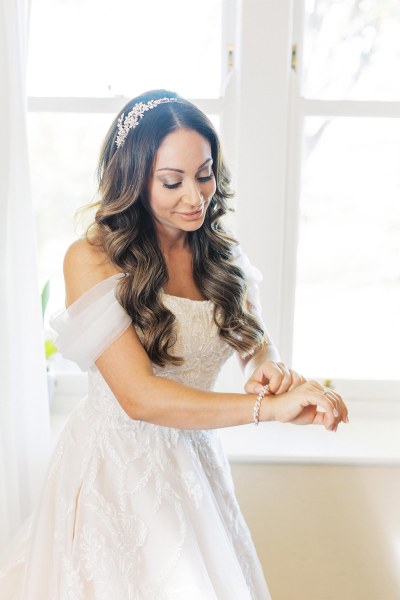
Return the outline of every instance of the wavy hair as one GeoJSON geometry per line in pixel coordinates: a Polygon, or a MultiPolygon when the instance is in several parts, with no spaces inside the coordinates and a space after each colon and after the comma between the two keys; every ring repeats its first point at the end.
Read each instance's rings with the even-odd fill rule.
{"type": "Polygon", "coordinates": [[[166,136],[179,128],[194,130],[210,142],[216,190],[207,209],[203,225],[197,230],[187,233],[189,246],[191,250],[194,280],[203,296],[214,303],[214,319],[221,337],[244,357],[250,354],[268,341],[262,324],[249,312],[246,301],[246,278],[243,270],[234,264],[233,249],[239,242],[223,228],[222,219],[232,209],[227,203],[232,196],[229,173],[223,161],[218,137],[211,122],[196,106],[176,94],[166,90],[153,90],[131,100],[115,118],[106,136],[101,151],[98,169],[99,199],[87,207],[96,209],[94,219],[85,230],[85,238],[91,244],[101,249],[112,264],[128,275],[118,280],[117,299],[141,331],[143,345],[152,362],[160,366],[183,363],[184,359],[169,352],[176,340],[175,315],[162,303],[162,288],[168,280],[168,270],[159,245],[147,194],[148,186],[154,167],[157,150],[166,136]],[[176,97],[180,102],[164,103],[145,113],[138,126],[129,131],[122,147],[116,145],[118,119],[129,112],[135,104],[164,97],[176,97]]]}

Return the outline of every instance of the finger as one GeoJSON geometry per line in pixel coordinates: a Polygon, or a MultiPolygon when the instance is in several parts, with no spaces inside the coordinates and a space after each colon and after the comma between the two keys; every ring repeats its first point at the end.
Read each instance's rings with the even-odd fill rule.
{"type": "MultiPolygon", "coordinates": [[[[325,405],[323,400],[320,406],[326,406],[327,401],[329,405],[329,412],[332,416],[327,418],[328,429],[338,425],[342,418],[347,417],[347,409],[345,406],[343,401],[339,395],[331,389],[325,388],[315,380],[311,380],[307,382],[307,387],[310,391],[312,393],[316,394],[325,399],[325,405]]],[[[324,422],[320,424],[326,424],[324,422]]]]}
{"type": "Polygon", "coordinates": [[[325,411],[322,418],[322,423],[327,429],[331,430],[335,426],[337,421],[334,412],[334,408],[333,404],[331,400],[327,398],[319,392],[314,392],[312,397],[310,399],[314,400],[316,405],[322,407],[325,411]]]}
{"type": "Polygon", "coordinates": [[[335,392],[332,391],[337,403],[339,412],[341,416],[341,420],[344,422],[348,423],[349,422],[348,415],[348,410],[341,396],[335,392]]]}
{"type": "Polygon", "coordinates": [[[325,390],[322,394],[324,396],[330,401],[333,407],[333,413],[335,417],[339,417],[340,416],[339,409],[339,404],[336,397],[333,393],[333,392],[329,390],[325,390]]]}
{"type": "Polygon", "coordinates": [[[321,394],[331,403],[333,416],[335,420],[331,428],[332,432],[335,429],[341,420],[341,416],[338,410],[336,400],[329,391],[327,391],[321,394]]]}
{"type": "Polygon", "coordinates": [[[328,430],[333,431],[333,430],[336,425],[332,424],[329,414],[327,411],[321,411],[317,410],[314,417],[313,424],[321,425],[323,426],[328,430]]]}
{"type": "Polygon", "coordinates": [[[311,380],[309,383],[315,390],[321,390],[317,393],[323,393],[324,397],[328,397],[333,407],[332,409],[335,418],[339,418],[338,423],[341,419],[342,415],[342,401],[338,402],[339,397],[341,401],[341,399],[339,395],[331,389],[323,387],[320,383],[315,380],[311,380]]]}
{"type": "Polygon", "coordinates": [[[253,379],[247,381],[244,387],[245,392],[251,394],[258,394],[262,391],[263,385],[260,381],[253,379]]]}
{"type": "Polygon", "coordinates": [[[280,362],[276,363],[280,369],[281,369],[283,377],[282,376],[281,382],[279,387],[275,393],[278,394],[284,393],[289,390],[292,383],[292,375],[289,369],[284,363],[280,362]]]}
{"type": "Polygon", "coordinates": [[[320,390],[324,391],[325,389],[318,381],[314,380],[310,380],[309,382],[311,385],[319,390],[320,390]]]}
{"type": "Polygon", "coordinates": [[[260,393],[264,385],[269,384],[273,382],[276,390],[279,387],[281,378],[282,378],[282,373],[280,369],[274,361],[268,361],[262,363],[251,375],[248,381],[245,385],[245,390],[251,393],[260,393]],[[277,380],[277,376],[279,377],[279,381],[277,380]]]}
{"type": "Polygon", "coordinates": [[[313,424],[320,425],[325,425],[326,417],[326,413],[322,411],[319,411],[317,410],[314,417],[313,424]]]}
{"type": "Polygon", "coordinates": [[[268,382],[271,393],[276,394],[281,385],[282,380],[284,376],[284,374],[278,363],[273,362],[273,370],[269,377],[269,382],[268,382]]]}
{"type": "Polygon", "coordinates": [[[344,422],[348,422],[347,412],[348,412],[346,407],[340,395],[335,392],[331,389],[327,389],[324,393],[324,395],[330,398],[334,402],[335,406],[336,412],[335,416],[338,416],[339,418],[338,422],[342,421],[344,422]]]}
{"type": "Polygon", "coordinates": [[[289,369],[292,379],[292,383],[290,387],[289,386],[289,391],[301,385],[306,382],[305,378],[296,372],[291,369],[289,369]]]}

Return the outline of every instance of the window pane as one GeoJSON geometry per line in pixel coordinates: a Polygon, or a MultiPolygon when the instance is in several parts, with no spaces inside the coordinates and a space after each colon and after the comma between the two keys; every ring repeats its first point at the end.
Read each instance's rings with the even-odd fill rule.
{"type": "Polygon", "coordinates": [[[167,88],[192,98],[218,97],[220,93],[221,67],[221,0],[200,0],[188,2],[184,0],[153,0],[149,2],[118,0],[111,2],[103,0],[34,0],[32,4],[28,80],[28,96],[70,96],[105,97],[119,95],[131,97],[149,89],[167,88]]]}
{"type": "Polygon", "coordinates": [[[295,308],[294,363],[300,371],[319,377],[335,378],[399,379],[400,301],[400,121],[392,119],[338,118],[330,120],[310,116],[306,121],[302,189],[300,203],[300,235],[298,253],[298,277],[295,308]]]}
{"type": "Polygon", "coordinates": [[[303,70],[303,93],[305,97],[323,99],[394,100],[400,100],[400,79],[398,75],[400,67],[400,13],[398,0],[306,0],[303,70]]]}
{"type": "Polygon", "coordinates": [[[113,118],[111,114],[29,113],[28,126],[32,189],[36,220],[37,234],[39,279],[42,285],[50,278],[51,291],[47,315],[64,305],[64,286],[62,268],[63,259],[66,248],[77,236],[74,231],[73,216],[77,208],[94,200],[96,195],[96,178],[95,174],[100,147],[103,139],[113,118]]]}

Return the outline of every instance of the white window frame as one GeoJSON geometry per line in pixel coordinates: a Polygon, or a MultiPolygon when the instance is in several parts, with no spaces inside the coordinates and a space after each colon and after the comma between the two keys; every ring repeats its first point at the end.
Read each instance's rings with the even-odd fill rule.
{"type": "MultiPolygon", "coordinates": [[[[304,0],[292,0],[293,20],[292,47],[296,46],[296,69],[291,69],[289,92],[289,113],[287,167],[287,182],[286,199],[287,215],[285,228],[284,271],[286,275],[282,281],[282,298],[286,299],[287,306],[281,316],[281,344],[286,354],[292,358],[296,281],[296,256],[298,239],[299,206],[300,192],[301,150],[302,146],[304,121],[307,116],[374,118],[400,118],[400,102],[384,101],[315,100],[302,97],[300,90],[300,77],[302,73],[304,17],[305,11],[304,0]]],[[[399,378],[395,380],[357,379],[334,380],[343,394],[349,393],[353,399],[385,402],[389,405],[400,400],[400,369],[399,378]]]]}
{"type": "MultiPolygon", "coordinates": [[[[303,0],[261,1],[223,0],[224,41],[222,47],[225,69],[220,99],[192,99],[202,110],[220,116],[222,141],[237,197],[237,217],[236,230],[242,245],[252,262],[262,271],[264,278],[260,287],[264,317],[272,338],[279,349],[283,361],[292,366],[293,329],[295,301],[302,130],[304,117],[310,115],[400,117],[400,102],[354,102],[306,100],[300,96],[298,80],[301,64],[303,0]],[[292,43],[297,43],[298,71],[291,70],[292,43]],[[233,48],[234,67],[229,70],[227,64],[228,46],[233,48]]],[[[361,418],[379,419],[385,402],[384,418],[399,418],[400,381],[334,380],[338,390],[361,418]],[[373,407],[378,400],[380,405],[379,414],[375,414],[373,407]]],[[[129,98],[36,98],[29,98],[29,111],[64,112],[108,112],[114,116],[129,98]]],[[[86,388],[86,374],[59,374],[59,410],[64,398],[71,406],[86,388]]],[[[243,379],[236,368],[234,375],[224,380],[227,389],[242,390],[243,379]]],[[[238,429],[235,433],[236,456],[240,455],[247,442],[238,429]]],[[[266,456],[260,440],[257,452],[259,456],[266,456]]]]}

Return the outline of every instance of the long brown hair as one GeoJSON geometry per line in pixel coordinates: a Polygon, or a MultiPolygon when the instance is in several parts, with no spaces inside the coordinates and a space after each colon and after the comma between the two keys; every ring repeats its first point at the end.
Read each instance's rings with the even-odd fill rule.
{"type": "Polygon", "coordinates": [[[222,219],[232,208],[227,204],[232,195],[229,174],[223,161],[218,137],[209,119],[192,103],[167,90],[154,90],[134,98],[117,115],[105,138],[99,161],[98,174],[100,199],[89,206],[97,208],[94,220],[84,232],[88,242],[101,248],[111,262],[128,275],[118,281],[117,299],[141,330],[143,344],[152,362],[158,365],[181,364],[184,358],[169,353],[177,337],[174,328],[175,315],[162,304],[161,289],[168,280],[167,266],[160,249],[147,196],[147,188],[154,166],[156,153],[165,136],[180,128],[193,129],[210,142],[216,186],[216,191],[207,210],[203,225],[197,230],[187,233],[189,246],[192,254],[193,277],[202,295],[214,303],[214,320],[221,336],[243,356],[250,354],[267,341],[262,324],[249,312],[246,302],[246,278],[242,270],[234,264],[233,249],[239,242],[223,228],[222,219]],[[177,98],[179,102],[164,103],[145,113],[138,126],[129,131],[122,147],[116,145],[118,119],[122,114],[127,115],[135,104],[164,97],[177,98]]]}

